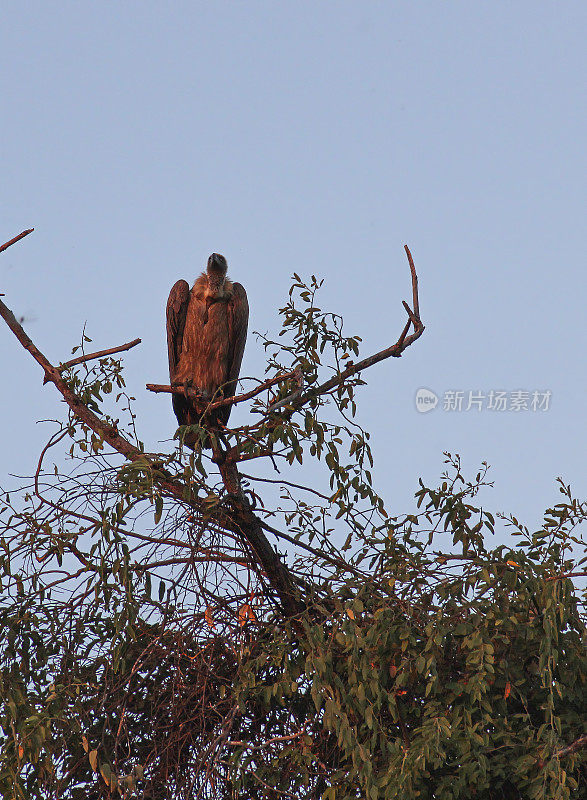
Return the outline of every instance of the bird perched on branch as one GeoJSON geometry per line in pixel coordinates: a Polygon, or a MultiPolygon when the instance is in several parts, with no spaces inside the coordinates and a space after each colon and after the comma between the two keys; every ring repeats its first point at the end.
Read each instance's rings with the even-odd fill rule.
{"type": "MultiPolygon", "coordinates": [[[[167,333],[170,379],[171,385],[180,385],[195,390],[202,398],[202,404],[180,394],[172,394],[173,409],[180,425],[200,424],[205,403],[234,396],[246,341],[248,318],[248,303],[245,290],[241,284],[230,281],[227,277],[227,262],[224,256],[214,253],[208,259],[207,270],[198,277],[190,291],[188,283],[184,280],[177,281],[171,290],[167,305],[167,333]]],[[[214,410],[205,416],[204,423],[211,427],[226,426],[232,406],[228,405],[214,410]]],[[[184,443],[193,449],[197,438],[187,435],[184,443]]]]}

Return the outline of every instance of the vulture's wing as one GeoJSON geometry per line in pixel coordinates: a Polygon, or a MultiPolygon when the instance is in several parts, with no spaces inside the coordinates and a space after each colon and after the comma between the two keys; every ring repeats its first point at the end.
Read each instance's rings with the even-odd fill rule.
{"type": "MultiPolygon", "coordinates": [[[[228,323],[230,348],[228,358],[227,382],[224,387],[224,397],[232,397],[235,393],[246,341],[247,333],[249,310],[246,292],[243,286],[238,283],[234,283],[232,297],[228,304],[228,323]]],[[[219,409],[219,419],[226,425],[232,406],[219,409]]]]}
{"type": "MultiPolygon", "coordinates": [[[[183,279],[176,282],[172,288],[168,299],[166,313],[166,321],[169,365],[170,383],[174,382],[177,367],[181,353],[185,325],[190,294],[189,284],[183,279]]],[[[188,407],[185,397],[178,395],[172,395],[172,405],[180,426],[187,423],[186,415],[188,407]]]]}
{"type": "Polygon", "coordinates": [[[173,382],[177,366],[181,353],[184,330],[190,294],[189,286],[187,282],[183,279],[176,282],[172,288],[167,302],[166,317],[167,337],[170,381],[173,382]]]}

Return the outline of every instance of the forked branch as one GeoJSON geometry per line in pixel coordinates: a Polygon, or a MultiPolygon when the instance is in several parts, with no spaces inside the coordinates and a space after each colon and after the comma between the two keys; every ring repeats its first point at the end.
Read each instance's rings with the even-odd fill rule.
{"type": "Polygon", "coordinates": [[[346,369],[316,387],[312,387],[302,394],[289,405],[290,410],[297,410],[312,398],[329,393],[350,377],[390,357],[400,357],[405,350],[421,336],[425,328],[420,318],[417,274],[411,253],[406,244],[405,249],[410,267],[412,283],[412,309],[406,302],[402,301],[408,315],[408,320],[397,341],[392,345],[356,363],[349,364],[346,369]],[[408,335],[411,326],[413,326],[413,332],[408,335]]]}
{"type": "MultiPolygon", "coordinates": [[[[247,392],[227,398],[224,398],[205,404],[205,410],[210,411],[227,406],[231,406],[253,398],[272,386],[293,378],[298,378],[298,369],[268,379],[253,389],[247,392]]],[[[146,384],[146,390],[156,393],[166,393],[182,395],[194,400],[202,400],[202,396],[197,390],[179,385],[155,384],[146,384]]]]}

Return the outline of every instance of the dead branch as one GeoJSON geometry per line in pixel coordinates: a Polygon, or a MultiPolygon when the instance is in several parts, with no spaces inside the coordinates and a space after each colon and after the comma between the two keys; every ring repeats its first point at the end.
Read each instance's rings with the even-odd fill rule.
{"type": "Polygon", "coordinates": [[[412,280],[413,308],[414,313],[417,319],[420,319],[418,288],[418,279],[410,249],[407,245],[403,245],[406,252],[410,268],[412,280]]]}
{"type": "Polygon", "coordinates": [[[76,358],[60,364],[57,368],[60,372],[79,364],[92,360],[128,350],[140,344],[142,340],[138,337],[137,339],[119,346],[99,351],[85,355],[76,358]]]}
{"type": "Polygon", "coordinates": [[[312,398],[325,394],[330,392],[350,377],[390,357],[400,357],[405,350],[421,336],[425,328],[420,318],[419,311],[418,282],[416,272],[411,252],[406,244],[405,249],[410,267],[412,282],[412,310],[406,302],[402,301],[409,317],[408,321],[396,343],[385,349],[356,363],[352,363],[340,373],[316,387],[310,388],[290,404],[292,411],[297,410],[312,398]],[[414,329],[412,334],[407,335],[411,323],[414,329]]]}
{"type": "Polygon", "coordinates": [[[156,393],[162,393],[179,394],[195,399],[201,397],[201,394],[194,389],[180,385],[158,384],[153,384],[147,383],[145,386],[147,390],[156,393]]]}
{"type": "Polygon", "coordinates": [[[22,232],[5,243],[0,246],[0,252],[2,252],[20,240],[34,231],[34,228],[32,228],[22,232]]]}

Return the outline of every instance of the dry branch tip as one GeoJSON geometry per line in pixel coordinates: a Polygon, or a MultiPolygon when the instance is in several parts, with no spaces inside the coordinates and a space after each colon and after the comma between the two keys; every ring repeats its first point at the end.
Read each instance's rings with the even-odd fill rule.
{"type": "Polygon", "coordinates": [[[0,253],[7,249],[11,246],[19,241],[26,236],[33,232],[35,228],[31,228],[24,231],[19,234],[11,239],[0,246],[0,253]]]}

